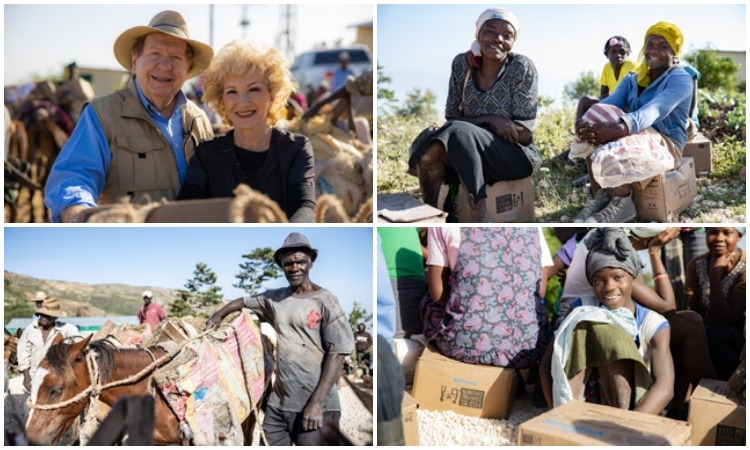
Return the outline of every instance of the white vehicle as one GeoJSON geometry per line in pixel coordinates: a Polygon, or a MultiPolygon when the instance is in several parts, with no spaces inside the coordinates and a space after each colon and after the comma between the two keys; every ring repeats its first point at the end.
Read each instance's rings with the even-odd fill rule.
{"type": "Polygon", "coordinates": [[[340,53],[346,51],[350,57],[348,68],[352,70],[355,76],[372,69],[372,58],[368,49],[363,46],[353,46],[353,47],[329,49],[321,49],[304,52],[298,55],[291,67],[291,71],[294,81],[298,84],[300,89],[304,91],[310,86],[317,88],[320,84],[321,80],[326,79],[330,82],[336,69],[340,67],[339,57],[340,53]]]}

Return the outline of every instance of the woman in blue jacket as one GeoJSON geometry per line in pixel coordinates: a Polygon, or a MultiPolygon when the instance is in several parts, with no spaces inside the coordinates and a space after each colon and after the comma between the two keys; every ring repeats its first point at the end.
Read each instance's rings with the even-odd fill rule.
{"type": "MultiPolygon", "coordinates": [[[[690,108],[694,91],[693,76],[680,63],[679,57],[684,41],[681,30],[674,24],[667,22],[660,22],[647,29],[637,71],[628,75],[611,95],[598,103],[616,106],[625,112],[616,122],[593,124],[583,121],[576,122],[576,133],[584,141],[599,146],[650,129],[674,158],[674,168],[678,167],[681,162],[683,149],[688,139],[688,130],[690,126],[690,108]]],[[[590,156],[588,161],[593,200],[589,201],[575,219],[576,222],[617,223],[631,220],[637,216],[629,182],[613,188],[601,189],[596,177],[601,175],[592,170],[590,156]]]]}

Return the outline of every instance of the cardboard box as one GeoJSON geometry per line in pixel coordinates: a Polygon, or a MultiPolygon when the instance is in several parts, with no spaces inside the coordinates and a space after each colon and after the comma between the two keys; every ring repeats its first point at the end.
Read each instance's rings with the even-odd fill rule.
{"type": "Polygon", "coordinates": [[[718,446],[722,445],[745,446],[746,438],[746,400],[738,396],[730,390],[725,381],[703,379],[696,388],[691,397],[688,421],[692,427],[692,445],[703,445],[718,446]]]}
{"type": "Polygon", "coordinates": [[[677,215],[690,206],[697,194],[697,187],[694,161],[692,157],[685,157],[677,170],[668,172],[660,175],[651,180],[646,186],[642,187],[638,184],[634,185],[633,194],[637,212],[640,219],[663,222],[676,222],[677,215]]]}
{"type": "Polygon", "coordinates": [[[407,194],[402,193],[400,194],[379,194],[377,197],[377,206],[378,210],[377,219],[378,223],[446,223],[447,213],[441,210],[421,202],[407,194]]]}
{"type": "Polygon", "coordinates": [[[444,356],[431,346],[427,346],[417,363],[413,389],[413,395],[419,405],[420,409],[442,411],[450,410],[463,415],[485,418],[505,419],[509,417],[515,390],[516,375],[514,369],[463,363],[444,356]]]}
{"type": "Polygon", "coordinates": [[[686,145],[683,151],[683,157],[693,157],[695,164],[696,176],[710,174],[712,170],[711,143],[703,134],[699,133],[685,144],[686,145]]]}
{"type": "MultiPolygon", "coordinates": [[[[534,194],[532,178],[528,177],[520,180],[502,181],[486,187],[487,197],[486,202],[489,215],[494,223],[512,223],[533,222],[535,217],[534,202],[534,194]]],[[[472,223],[470,209],[470,197],[465,186],[460,184],[457,199],[457,209],[458,221],[462,223],[472,223]]]]}
{"type": "Polygon", "coordinates": [[[410,446],[419,446],[419,425],[417,409],[418,409],[418,403],[408,392],[404,392],[404,395],[402,403],[402,422],[405,445],[410,446]]]}
{"type": "Polygon", "coordinates": [[[526,446],[577,445],[617,445],[640,446],[663,445],[690,445],[691,439],[690,425],[686,422],[674,420],[664,417],[573,400],[525,422],[520,425],[517,444],[526,446]]]}

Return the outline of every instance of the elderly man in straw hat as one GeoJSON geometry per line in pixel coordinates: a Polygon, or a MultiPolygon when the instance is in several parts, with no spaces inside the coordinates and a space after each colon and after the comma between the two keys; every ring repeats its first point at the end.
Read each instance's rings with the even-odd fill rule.
{"type": "Polygon", "coordinates": [[[274,261],[282,268],[289,286],[234,300],[212,315],[207,322],[207,328],[217,328],[225,316],[247,307],[272,324],[278,336],[278,362],[275,368],[276,378],[265,411],[263,429],[269,445],[318,445],[325,440],[324,422],[337,427],[341,414],[337,382],[343,368],[344,357],[354,351],[354,338],[345,314],[334,294],[310,281],[309,274],[317,257],[318,252],[304,235],[295,232],[288,235],[283,244],[274,254],[274,261]]]}
{"type": "Polygon", "coordinates": [[[114,53],[118,62],[133,74],[126,86],[118,91],[93,100],[84,110],[72,135],[56,160],[46,186],[45,204],[51,209],[53,222],[73,222],[85,220],[85,209],[115,202],[126,196],[135,204],[175,199],[187,172],[188,163],[198,143],[213,138],[212,126],[201,108],[189,101],[181,90],[186,80],[200,75],[208,66],[213,57],[213,49],[208,45],[190,38],[187,24],[179,12],[163,11],[154,16],[147,26],[137,26],[124,31],[114,43],[114,53]]]}
{"type": "Polygon", "coordinates": [[[32,323],[25,328],[19,340],[17,352],[18,368],[24,375],[23,383],[26,390],[30,390],[32,378],[53,341],[56,335],[60,334],[64,338],[80,335],[79,331],[74,325],[56,321],[60,318],[68,315],[62,311],[59,300],[55,297],[50,296],[45,299],[35,313],[38,317],[37,321],[32,323]]]}

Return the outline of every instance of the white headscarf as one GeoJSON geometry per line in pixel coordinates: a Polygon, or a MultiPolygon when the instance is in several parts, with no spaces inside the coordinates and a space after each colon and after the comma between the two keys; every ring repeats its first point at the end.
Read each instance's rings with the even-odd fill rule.
{"type": "Polygon", "coordinates": [[[476,56],[481,56],[481,51],[478,39],[481,28],[486,21],[496,19],[504,20],[512,25],[515,31],[516,38],[517,40],[520,30],[520,24],[516,16],[509,10],[501,8],[489,8],[482,13],[477,20],[476,23],[475,39],[471,46],[472,53],[476,56]]]}

